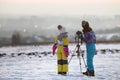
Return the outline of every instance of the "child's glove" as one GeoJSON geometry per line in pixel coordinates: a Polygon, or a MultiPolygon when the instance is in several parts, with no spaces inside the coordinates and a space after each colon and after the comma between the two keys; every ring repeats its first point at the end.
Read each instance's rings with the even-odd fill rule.
{"type": "Polygon", "coordinates": [[[52,54],[54,55],[57,48],[58,47],[54,44],[52,48],[52,54]]]}

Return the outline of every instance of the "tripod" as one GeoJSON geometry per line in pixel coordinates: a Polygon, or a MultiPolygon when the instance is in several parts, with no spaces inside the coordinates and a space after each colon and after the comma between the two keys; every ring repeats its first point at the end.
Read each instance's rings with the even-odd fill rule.
{"type": "MultiPolygon", "coordinates": [[[[75,57],[75,53],[77,53],[77,58],[79,59],[80,71],[82,73],[81,60],[82,57],[86,70],[87,69],[87,65],[86,65],[84,57],[84,53],[81,53],[80,42],[78,37],[77,41],[78,39],[77,44],[73,53],[71,56],[70,60],[69,61],[68,63],[69,65],[72,59],[74,55],[75,57]]],[[[82,45],[82,41],[81,39],[81,43],[82,45]]]]}

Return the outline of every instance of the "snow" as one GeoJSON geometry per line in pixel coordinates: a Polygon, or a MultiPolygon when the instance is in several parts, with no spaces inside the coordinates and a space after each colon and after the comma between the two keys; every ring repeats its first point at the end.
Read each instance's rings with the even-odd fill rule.
{"type": "MultiPolygon", "coordinates": [[[[81,74],[80,69],[79,61],[77,57],[75,55],[72,59],[69,65],[69,71],[67,76],[58,75],[57,72],[57,60],[56,55],[52,56],[51,54],[45,55],[43,55],[46,53],[48,53],[52,51],[51,49],[52,45],[31,46],[24,46],[10,47],[12,46],[6,47],[1,47],[0,50],[0,54],[5,53],[8,55],[1,57],[0,58],[0,80],[120,80],[120,51],[118,52],[114,51],[114,53],[111,53],[108,49],[112,50],[116,49],[120,50],[120,44],[97,44],[96,47],[98,52],[97,53],[94,58],[95,73],[95,77],[88,77],[84,75],[81,74]],[[37,53],[37,56],[33,55],[26,55],[29,53],[37,53]],[[105,54],[102,54],[102,51],[100,51],[104,49],[106,50],[105,54]],[[22,55],[18,56],[19,53],[23,53],[22,55]],[[11,54],[14,54],[14,57],[11,56],[11,54]],[[43,54],[42,54],[40,53],[45,53],[43,54]]],[[[74,52],[74,51],[76,44],[70,44],[69,49],[70,47],[70,52],[74,52]]],[[[82,60],[82,71],[85,71],[86,69],[84,64],[82,60]]],[[[85,48],[85,45],[81,45],[81,49],[83,50],[87,50],[85,48]]],[[[68,61],[71,57],[71,54],[68,58],[68,61]]]]}

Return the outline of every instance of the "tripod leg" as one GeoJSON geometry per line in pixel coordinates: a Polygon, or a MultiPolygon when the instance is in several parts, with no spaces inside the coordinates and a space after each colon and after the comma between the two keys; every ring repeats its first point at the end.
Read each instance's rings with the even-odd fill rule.
{"type": "Polygon", "coordinates": [[[69,64],[70,63],[72,59],[74,54],[75,54],[77,46],[76,48],[75,46],[75,49],[68,63],[69,64]]]}
{"type": "Polygon", "coordinates": [[[80,67],[80,72],[82,73],[81,61],[81,57],[79,56],[78,56],[80,67]]]}
{"type": "MultiPolygon", "coordinates": [[[[82,57],[86,70],[88,70],[87,63],[86,65],[85,61],[83,54],[82,57]]],[[[87,71],[87,74],[90,75],[89,71],[87,71]]]]}
{"type": "Polygon", "coordinates": [[[68,63],[68,65],[71,61],[73,56],[72,55],[68,63]]]}
{"type": "Polygon", "coordinates": [[[86,70],[88,68],[84,58],[82,55],[82,57],[86,70]]]}

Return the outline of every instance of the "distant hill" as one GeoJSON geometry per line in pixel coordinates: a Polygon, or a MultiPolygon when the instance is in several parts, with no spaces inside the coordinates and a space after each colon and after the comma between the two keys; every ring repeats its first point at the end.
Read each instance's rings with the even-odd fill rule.
{"type": "Polygon", "coordinates": [[[116,28],[109,29],[96,31],[96,35],[98,43],[99,42],[107,42],[105,41],[114,42],[120,42],[120,27],[116,27],[116,28]]]}
{"type": "Polygon", "coordinates": [[[111,33],[109,34],[114,33],[120,33],[120,27],[116,27],[111,29],[100,30],[94,31],[98,34],[106,34],[111,33]]]}

